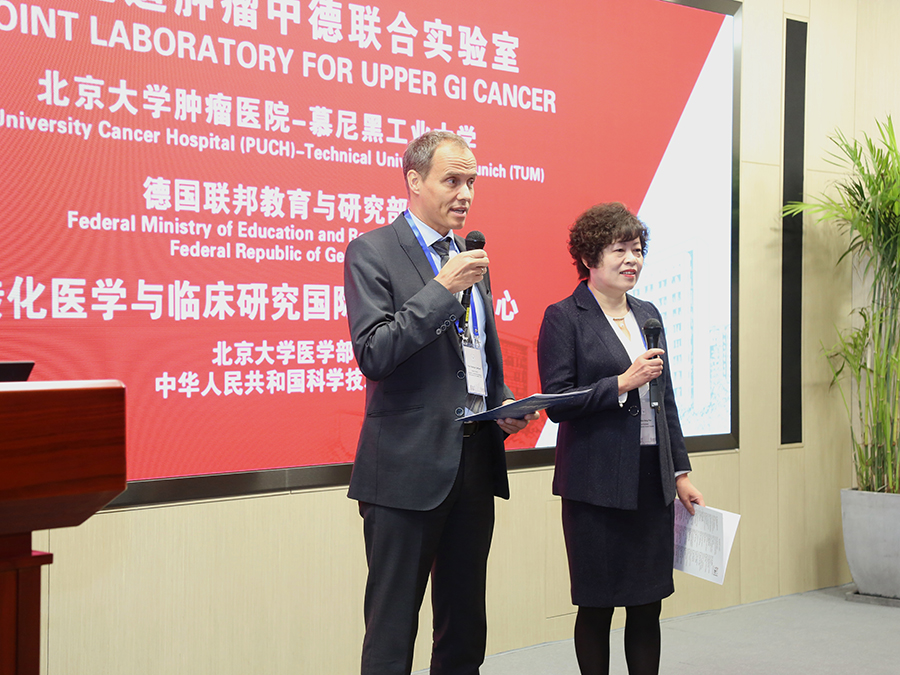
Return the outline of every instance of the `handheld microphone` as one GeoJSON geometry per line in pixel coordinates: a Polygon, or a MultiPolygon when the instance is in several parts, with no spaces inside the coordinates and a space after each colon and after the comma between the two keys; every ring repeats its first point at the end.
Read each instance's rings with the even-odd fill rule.
{"type": "MultiPolygon", "coordinates": [[[[479,231],[472,231],[465,237],[465,245],[467,251],[484,249],[485,243],[485,238],[483,233],[479,231]]],[[[460,330],[464,333],[469,322],[472,287],[470,286],[464,290],[461,302],[464,308],[464,317],[460,325],[460,330]]]]}
{"type": "MultiPolygon", "coordinates": [[[[643,331],[648,349],[653,349],[658,348],[662,325],[657,319],[650,318],[643,325],[643,331]]],[[[655,408],[659,407],[660,398],[658,377],[649,382],[650,390],[650,401],[651,407],[655,408]]]]}
{"type": "Polygon", "coordinates": [[[466,250],[480,250],[484,248],[485,244],[485,239],[484,234],[479,231],[472,231],[465,237],[466,250]]]}

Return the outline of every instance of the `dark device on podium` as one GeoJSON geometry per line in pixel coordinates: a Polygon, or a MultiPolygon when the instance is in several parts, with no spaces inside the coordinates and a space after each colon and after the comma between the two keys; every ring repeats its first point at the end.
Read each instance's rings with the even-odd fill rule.
{"type": "Polygon", "coordinates": [[[0,361],[0,382],[18,382],[27,380],[35,364],[33,361],[0,361]]]}

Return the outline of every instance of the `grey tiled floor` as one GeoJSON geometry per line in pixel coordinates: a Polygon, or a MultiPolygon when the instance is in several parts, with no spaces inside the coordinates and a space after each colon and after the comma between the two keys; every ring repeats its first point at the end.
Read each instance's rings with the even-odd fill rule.
{"type": "MultiPolygon", "coordinates": [[[[900,608],[847,601],[846,596],[854,587],[842,586],[671,619],[662,621],[662,659],[660,675],[820,675],[837,674],[900,675],[900,608]]],[[[490,656],[481,669],[481,675],[579,675],[572,640],[566,640],[490,656]]],[[[611,634],[611,675],[626,675],[622,629],[611,634]]]]}

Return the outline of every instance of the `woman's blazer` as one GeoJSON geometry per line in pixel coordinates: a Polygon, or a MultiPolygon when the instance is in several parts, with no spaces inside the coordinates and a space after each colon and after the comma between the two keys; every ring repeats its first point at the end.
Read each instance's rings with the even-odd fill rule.
{"type": "MultiPolygon", "coordinates": [[[[554,406],[546,411],[551,420],[559,423],[553,493],[565,498],[607,507],[633,510],[637,508],[640,450],[640,404],[638,390],[629,391],[624,405],[620,405],[617,379],[633,362],[586,284],[582,282],[569,297],[548,307],[545,312],[538,340],[538,362],[543,393],[559,393],[590,387],[592,395],[583,404],[554,406]]],[[[675,471],[690,471],[690,465],[679,420],[669,370],[667,366],[658,380],[664,395],[656,415],[660,465],[665,503],[671,503],[676,496],[675,471]]],[[[663,320],[656,306],[628,295],[626,299],[640,327],[650,318],[663,320]]],[[[666,351],[663,360],[670,358],[663,330],[658,346],[666,351]]]]}

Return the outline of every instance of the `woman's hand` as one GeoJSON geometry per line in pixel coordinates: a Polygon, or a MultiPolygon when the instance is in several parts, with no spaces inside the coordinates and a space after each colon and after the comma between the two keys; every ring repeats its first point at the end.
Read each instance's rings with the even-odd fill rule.
{"type": "Polygon", "coordinates": [[[687,511],[694,516],[694,509],[693,504],[697,504],[701,506],[705,506],[705,502],[701,493],[692,484],[687,474],[682,474],[676,477],[676,490],[679,499],[687,511]]]}
{"type": "Polygon", "coordinates": [[[618,376],[618,391],[620,395],[637,388],[655,379],[662,373],[663,363],[661,356],[665,353],[663,349],[653,348],[639,356],[625,372],[618,376]]]}

